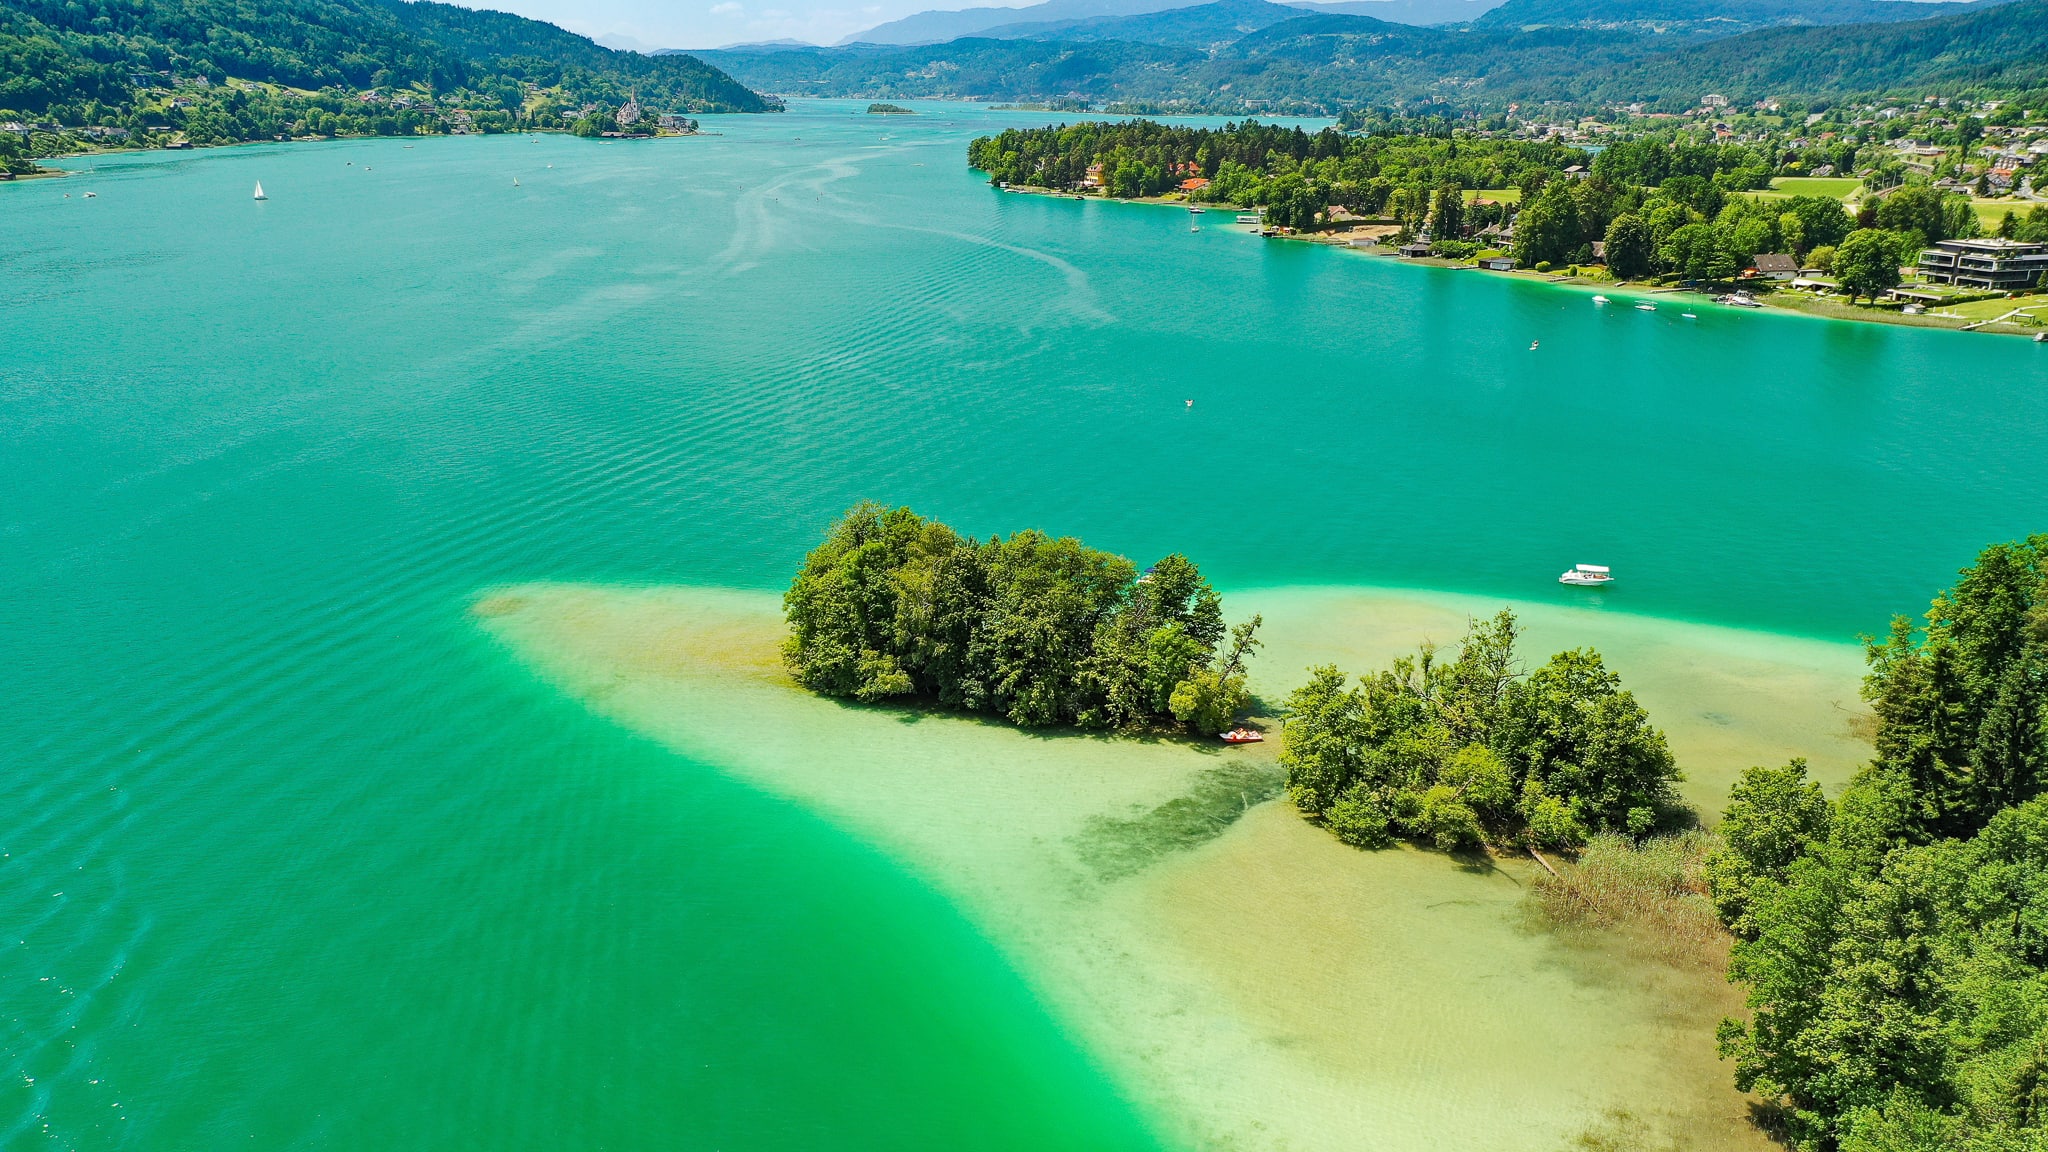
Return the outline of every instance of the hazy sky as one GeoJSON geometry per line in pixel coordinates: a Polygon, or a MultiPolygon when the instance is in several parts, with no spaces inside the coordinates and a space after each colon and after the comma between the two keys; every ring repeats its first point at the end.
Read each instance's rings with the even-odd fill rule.
{"type": "Polygon", "coordinates": [[[732,43],[790,38],[825,44],[888,20],[931,8],[954,9],[981,6],[1023,6],[1037,0],[452,0],[465,6],[497,9],[548,21],[619,48],[710,48],[732,43]]]}
{"type": "Polygon", "coordinates": [[[705,48],[786,38],[827,44],[883,22],[928,9],[958,9],[987,6],[1024,7],[1040,0],[451,0],[469,7],[493,8],[545,20],[618,48],[645,50],[661,48],[705,48]]]}

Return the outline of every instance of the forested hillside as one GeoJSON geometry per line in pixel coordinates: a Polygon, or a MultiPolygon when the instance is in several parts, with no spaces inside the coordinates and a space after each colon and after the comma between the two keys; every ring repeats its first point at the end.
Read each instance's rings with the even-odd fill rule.
{"type": "Polygon", "coordinates": [[[1738,101],[1785,95],[1822,95],[1909,89],[2019,91],[2048,86],[2048,0],[2020,0],[2016,3],[1905,23],[1773,28],[1689,48],[1585,77],[1575,94],[1591,100],[1650,100],[1672,91],[1718,90],[1738,101]]]}
{"type": "Polygon", "coordinates": [[[1463,28],[1423,28],[1336,13],[1272,21],[1264,5],[1232,2],[1056,28],[1030,40],[965,39],[919,47],[709,52],[704,57],[754,87],[787,93],[884,98],[959,96],[1004,100],[1071,100],[1157,109],[1331,113],[1348,107],[1423,103],[1484,109],[1531,101],[1582,103],[1640,102],[1671,111],[1692,106],[1710,90],[1744,100],[1779,98],[1831,99],[1881,91],[2007,92],[2040,87],[2048,75],[2048,0],[1936,7],[1889,0],[1654,0],[1622,6],[1611,0],[1514,0],[1463,28]],[[1225,43],[1214,42],[1246,23],[1262,25],[1225,43]]]}
{"type": "Polygon", "coordinates": [[[1977,0],[1929,4],[1921,0],[1512,0],[1472,21],[1474,27],[1499,30],[1544,27],[1570,27],[1636,31],[1655,35],[1717,38],[1774,26],[1813,26],[1914,21],[1992,7],[2006,0],[1977,0]]]}
{"type": "Polygon", "coordinates": [[[614,51],[546,23],[437,3],[396,0],[288,0],[260,5],[213,0],[0,0],[0,112],[31,119],[136,132],[154,123],[177,127],[200,142],[270,136],[293,131],[311,116],[338,117],[356,131],[414,131],[430,126],[417,95],[464,111],[483,126],[526,123],[544,109],[560,125],[560,107],[623,103],[630,94],[662,110],[709,112],[767,111],[775,104],[686,54],[652,57],[614,51]],[[397,108],[388,99],[400,91],[408,96],[397,108]]]}

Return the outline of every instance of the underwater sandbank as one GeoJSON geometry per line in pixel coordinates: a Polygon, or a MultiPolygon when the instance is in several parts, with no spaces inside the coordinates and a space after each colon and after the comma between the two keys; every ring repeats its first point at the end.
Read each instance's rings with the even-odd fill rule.
{"type": "MultiPolygon", "coordinates": [[[[1244,751],[1177,741],[1029,732],[958,716],[846,705],[797,690],[779,666],[780,608],[774,594],[705,589],[531,585],[494,589],[474,605],[479,622],[536,673],[610,719],[806,808],[867,839],[956,903],[1010,958],[1061,1024],[1096,1057],[1171,1144],[1202,1149],[1477,1149],[1546,1152],[1619,1120],[1673,1148],[1765,1149],[1712,1050],[1711,1025],[1737,1003],[1718,975],[1630,965],[1528,926],[1523,863],[1464,860],[1407,848],[1364,853],[1342,845],[1278,799],[1274,743],[1244,751]]],[[[1745,765],[1806,752],[1826,779],[1839,780],[1853,763],[1857,653],[1851,648],[1572,609],[1523,607],[1531,660],[1573,643],[1600,646],[1666,728],[1696,795],[1709,796],[1745,765]]],[[[1469,615],[1497,610],[1497,600],[1320,588],[1232,593],[1231,614],[1264,613],[1268,632],[1253,686],[1276,701],[1313,662],[1362,671],[1427,639],[1454,646],[1469,615]]]]}

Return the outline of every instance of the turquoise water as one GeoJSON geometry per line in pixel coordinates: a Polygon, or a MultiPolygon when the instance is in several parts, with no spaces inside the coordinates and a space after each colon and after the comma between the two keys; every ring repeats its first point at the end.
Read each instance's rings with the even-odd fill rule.
{"type": "Polygon", "coordinates": [[[271,146],[76,163],[88,175],[0,187],[0,469],[0,598],[9,660],[0,797],[0,1017],[7,1025],[0,1147],[1139,1148],[1145,1124],[958,915],[858,842],[590,716],[518,670],[464,615],[480,587],[536,579],[776,586],[831,515],[862,495],[912,504],[976,533],[1043,524],[1140,557],[1185,548],[1227,585],[1355,582],[1561,599],[1553,573],[1576,560],[1616,565],[1615,609],[1840,638],[1917,607],[1984,542],[2048,527],[2048,351],[2024,341],[1732,313],[1593,309],[1584,295],[1255,238],[1172,210],[1000,195],[961,167],[968,137],[1045,117],[963,108],[883,121],[828,102],[776,117],[712,119],[718,137],[628,144],[510,137],[271,146]]]}

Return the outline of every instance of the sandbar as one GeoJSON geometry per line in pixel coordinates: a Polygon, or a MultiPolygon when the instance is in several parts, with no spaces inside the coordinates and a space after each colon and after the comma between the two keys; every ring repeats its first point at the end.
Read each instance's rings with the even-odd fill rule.
{"type": "MultiPolygon", "coordinates": [[[[779,605],[773,594],[711,589],[536,584],[492,589],[474,603],[475,619],[527,668],[602,715],[862,836],[950,899],[1009,957],[1055,1019],[1096,1058],[1170,1145],[1192,1149],[1548,1152],[1619,1124],[1653,1148],[1766,1149],[1712,1050],[1711,1026],[1737,1002],[1718,975],[1639,965],[1531,926],[1521,862],[1455,858],[1410,848],[1365,853],[1343,846],[1272,795],[1275,744],[1241,750],[1175,740],[1026,732],[970,718],[827,701],[796,689],[778,663],[779,605]],[[1190,804],[1221,815],[1210,834],[1157,838],[1158,815],[1190,804]],[[1134,841],[1105,855],[1104,838],[1134,841]]],[[[1802,750],[1836,780],[1854,764],[1855,649],[1534,605],[1524,609],[1533,658],[1572,643],[1600,646],[1664,725],[1703,799],[1745,766],[1802,750]]],[[[1499,607],[1491,600],[1320,587],[1230,593],[1231,615],[1262,611],[1269,629],[1254,688],[1276,701],[1310,663],[1333,661],[1356,671],[1427,638],[1453,646],[1467,616],[1499,607]]]]}

